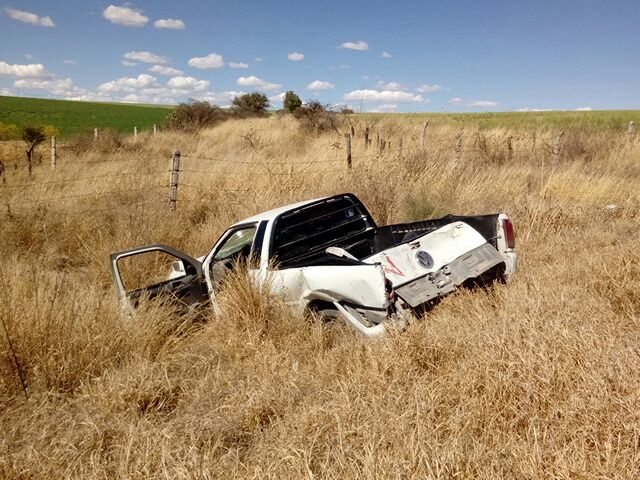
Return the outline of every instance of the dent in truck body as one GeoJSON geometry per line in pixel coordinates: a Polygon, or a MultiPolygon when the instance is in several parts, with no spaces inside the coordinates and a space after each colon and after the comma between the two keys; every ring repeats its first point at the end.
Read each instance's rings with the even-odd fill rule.
{"type": "Polygon", "coordinates": [[[442,218],[380,227],[376,225],[366,208],[353,194],[342,194],[283,207],[251,217],[229,228],[206,256],[196,260],[169,247],[153,245],[116,253],[111,256],[115,282],[121,299],[131,305],[143,292],[153,296],[169,293],[193,303],[208,302],[217,310],[216,293],[216,252],[236,230],[250,226],[259,227],[251,251],[259,266],[249,272],[257,287],[268,283],[274,293],[281,294],[289,305],[303,311],[323,304],[334,312],[359,333],[367,337],[383,334],[390,325],[405,325],[407,313],[414,312],[470,280],[485,277],[507,277],[514,273],[517,265],[512,228],[507,214],[472,216],[446,216],[442,218]],[[178,259],[167,281],[138,291],[126,292],[116,263],[120,258],[150,251],[160,248],[178,259]]]}

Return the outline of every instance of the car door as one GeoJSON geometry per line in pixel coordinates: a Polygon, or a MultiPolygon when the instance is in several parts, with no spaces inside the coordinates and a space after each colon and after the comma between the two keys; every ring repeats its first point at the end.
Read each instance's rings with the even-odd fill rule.
{"type": "Polygon", "coordinates": [[[132,309],[137,306],[141,298],[146,297],[175,302],[184,306],[193,307],[208,303],[207,287],[202,270],[202,263],[184,253],[160,243],[134,248],[114,253],[110,255],[111,267],[117,291],[122,304],[132,309]],[[137,263],[132,273],[123,268],[123,264],[134,259],[137,263]]]}

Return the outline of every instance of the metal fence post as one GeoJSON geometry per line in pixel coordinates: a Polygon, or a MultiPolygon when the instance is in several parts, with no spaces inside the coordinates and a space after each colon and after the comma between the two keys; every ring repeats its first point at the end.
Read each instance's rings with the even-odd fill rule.
{"type": "Polygon", "coordinates": [[[352,134],[349,133],[345,134],[346,148],[347,158],[346,156],[348,170],[352,168],[352,140],[351,135],[352,134]]]}

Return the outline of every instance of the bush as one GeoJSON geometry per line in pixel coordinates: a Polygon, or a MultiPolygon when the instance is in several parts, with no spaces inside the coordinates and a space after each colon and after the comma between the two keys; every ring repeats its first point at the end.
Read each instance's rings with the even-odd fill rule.
{"type": "Polygon", "coordinates": [[[95,139],[93,131],[88,131],[73,138],[69,143],[68,148],[77,155],[82,154],[90,151],[94,151],[103,154],[111,153],[125,149],[130,149],[125,142],[125,135],[118,131],[110,129],[99,130],[98,138],[95,139]]]}
{"type": "Polygon", "coordinates": [[[298,95],[291,91],[287,91],[284,96],[283,105],[285,112],[293,113],[297,110],[302,106],[302,102],[298,95]]]}
{"type": "Polygon", "coordinates": [[[60,133],[58,128],[52,125],[45,125],[43,131],[44,131],[44,135],[48,138],[50,138],[54,136],[59,136],[60,133]]]}
{"type": "Polygon", "coordinates": [[[192,100],[187,103],[181,103],[173,110],[167,122],[167,128],[194,132],[203,128],[210,127],[222,122],[228,118],[228,112],[215,105],[211,105],[209,102],[192,100]]]}
{"type": "Polygon", "coordinates": [[[269,108],[270,104],[268,99],[265,94],[257,92],[254,92],[245,94],[235,97],[232,102],[233,107],[232,108],[235,115],[242,118],[258,116],[259,117],[263,117],[268,115],[267,109],[269,108]]]}
{"type": "Polygon", "coordinates": [[[0,122],[0,141],[11,140],[19,140],[21,137],[20,132],[18,128],[15,124],[5,124],[2,122],[0,122]]]}
{"type": "Polygon", "coordinates": [[[294,115],[300,122],[301,127],[306,130],[318,133],[328,131],[334,131],[338,133],[343,123],[342,116],[331,110],[329,106],[322,105],[319,101],[314,100],[308,102],[295,111],[294,115]]]}

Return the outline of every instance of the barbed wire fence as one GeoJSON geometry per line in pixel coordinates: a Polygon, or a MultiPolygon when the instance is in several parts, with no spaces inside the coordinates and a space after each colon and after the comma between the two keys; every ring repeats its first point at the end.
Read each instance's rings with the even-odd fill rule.
{"type": "MultiPolygon", "coordinates": [[[[491,157],[501,162],[510,161],[516,156],[518,142],[525,138],[525,134],[495,138],[480,131],[466,132],[462,129],[452,138],[430,138],[428,121],[423,124],[419,134],[406,138],[378,132],[374,134],[372,126],[365,126],[359,133],[352,126],[341,140],[330,145],[336,152],[343,151],[343,158],[293,161],[245,159],[233,160],[211,156],[181,153],[177,148],[169,158],[117,158],[104,161],[71,159],[67,161],[61,157],[55,137],[51,137],[51,163],[33,164],[33,175],[21,175],[16,164],[12,170],[0,161],[0,203],[4,208],[4,218],[28,214],[41,207],[67,215],[80,215],[121,210],[125,205],[128,211],[154,206],[160,211],[177,209],[178,205],[197,200],[202,189],[207,186],[228,197],[226,201],[232,204],[243,195],[251,194],[254,189],[249,182],[229,186],[229,180],[238,179],[266,178],[269,184],[279,185],[286,189],[293,185],[293,178],[308,178],[314,175],[329,176],[367,166],[381,166],[396,165],[404,159],[417,156],[423,158],[435,153],[448,157],[457,164],[479,156],[491,157]],[[80,175],[57,179],[49,179],[53,172],[74,168],[80,175]],[[79,192],[54,194],[57,187],[65,188],[72,186],[79,192]],[[115,170],[98,174],[91,172],[92,167],[105,167],[115,170]],[[192,192],[189,198],[177,194],[185,189],[192,192]],[[89,203],[96,200],[102,200],[99,205],[89,203]]],[[[543,154],[558,162],[562,157],[566,137],[565,132],[560,131],[554,136],[544,139],[533,137],[533,148],[542,148],[543,154]]],[[[625,133],[624,144],[634,145],[636,140],[636,126],[632,121],[625,133]]]]}

